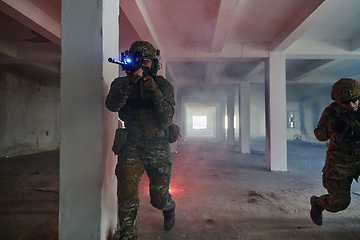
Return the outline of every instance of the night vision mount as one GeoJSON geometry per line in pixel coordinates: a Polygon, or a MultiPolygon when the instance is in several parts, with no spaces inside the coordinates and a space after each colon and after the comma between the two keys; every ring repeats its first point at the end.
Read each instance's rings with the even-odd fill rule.
{"type": "Polygon", "coordinates": [[[144,61],[144,58],[141,53],[136,53],[131,56],[130,56],[128,51],[126,51],[121,53],[121,57],[120,61],[116,59],[112,58],[109,58],[108,60],[109,62],[121,65],[123,71],[128,71],[133,72],[140,68],[143,68],[144,72],[145,71],[144,67],[142,65],[144,61]]]}

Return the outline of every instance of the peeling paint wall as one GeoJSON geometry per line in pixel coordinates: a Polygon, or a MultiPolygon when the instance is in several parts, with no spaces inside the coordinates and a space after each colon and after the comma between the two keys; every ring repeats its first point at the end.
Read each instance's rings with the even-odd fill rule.
{"type": "Polygon", "coordinates": [[[15,156],[40,152],[59,149],[60,88],[59,83],[55,84],[47,84],[43,82],[16,74],[0,70],[0,156],[15,156]]]}

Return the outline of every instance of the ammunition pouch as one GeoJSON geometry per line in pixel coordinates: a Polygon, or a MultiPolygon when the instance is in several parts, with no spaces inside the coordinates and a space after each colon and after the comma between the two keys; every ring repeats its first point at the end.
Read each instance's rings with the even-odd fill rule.
{"type": "Polygon", "coordinates": [[[129,131],[128,133],[128,137],[127,138],[129,142],[144,141],[158,141],[167,140],[168,136],[168,130],[166,129],[161,129],[156,132],[150,133],[142,133],[142,134],[134,132],[129,131]]]}
{"type": "Polygon", "coordinates": [[[334,151],[340,152],[350,156],[360,156],[360,149],[355,148],[347,149],[341,149],[337,148],[339,149],[334,149],[334,151]]]}
{"type": "Polygon", "coordinates": [[[335,146],[331,144],[328,144],[328,149],[332,151],[334,151],[350,156],[360,156],[360,148],[343,148],[335,146]]]}
{"type": "Polygon", "coordinates": [[[120,154],[123,147],[127,139],[128,131],[122,128],[117,128],[116,131],[114,141],[112,148],[112,150],[116,155],[120,154]]]}
{"type": "Polygon", "coordinates": [[[169,143],[173,143],[175,142],[181,137],[179,125],[178,127],[176,124],[172,124],[168,127],[169,131],[169,143]]]}

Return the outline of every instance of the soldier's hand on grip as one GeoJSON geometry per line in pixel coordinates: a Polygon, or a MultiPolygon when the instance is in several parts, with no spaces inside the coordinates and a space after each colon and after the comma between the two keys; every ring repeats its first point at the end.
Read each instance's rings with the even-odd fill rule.
{"type": "Polygon", "coordinates": [[[126,70],[128,81],[129,84],[133,85],[137,84],[137,82],[141,79],[143,72],[143,71],[140,67],[139,69],[133,72],[127,71],[126,70]]]}
{"type": "Polygon", "coordinates": [[[145,83],[144,81],[144,89],[147,91],[152,91],[152,92],[156,91],[157,87],[157,85],[153,78],[150,76],[146,76],[144,79],[145,83]]]}
{"type": "Polygon", "coordinates": [[[333,122],[331,125],[332,130],[336,131],[336,132],[340,133],[344,130],[347,125],[347,122],[342,118],[340,119],[339,119],[333,122]]]}

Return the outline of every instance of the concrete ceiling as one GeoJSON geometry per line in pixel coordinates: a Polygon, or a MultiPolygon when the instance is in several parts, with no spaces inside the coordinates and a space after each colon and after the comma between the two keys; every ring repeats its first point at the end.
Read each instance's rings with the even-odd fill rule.
{"type": "MultiPolygon", "coordinates": [[[[148,40],[161,50],[161,61],[166,67],[165,74],[180,86],[196,85],[237,84],[241,81],[264,82],[264,60],[269,56],[269,52],[284,52],[286,57],[286,73],[288,85],[333,83],[341,77],[360,78],[360,0],[195,0],[120,0],[120,50],[125,51],[134,40],[148,40]]],[[[39,78],[60,78],[61,42],[61,0],[0,0],[0,68],[18,71],[25,74],[39,78]]]]}

